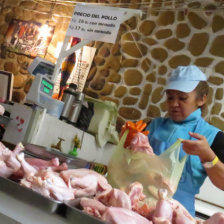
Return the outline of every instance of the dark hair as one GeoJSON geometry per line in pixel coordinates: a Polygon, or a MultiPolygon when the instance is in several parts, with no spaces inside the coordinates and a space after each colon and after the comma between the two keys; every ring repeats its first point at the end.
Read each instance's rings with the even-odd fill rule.
{"type": "Polygon", "coordinates": [[[200,81],[196,88],[195,88],[197,96],[196,95],[197,99],[202,99],[205,94],[207,96],[209,92],[209,87],[206,81],[200,81]]]}
{"type": "MultiPolygon", "coordinates": [[[[196,88],[195,87],[196,95],[196,99],[200,99],[199,100],[203,98],[204,96],[208,96],[209,90],[209,86],[207,82],[205,81],[200,81],[196,88]]],[[[204,111],[206,107],[206,102],[204,105],[200,106],[200,107],[202,111],[203,112],[201,113],[206,112],[204,111]]]]}

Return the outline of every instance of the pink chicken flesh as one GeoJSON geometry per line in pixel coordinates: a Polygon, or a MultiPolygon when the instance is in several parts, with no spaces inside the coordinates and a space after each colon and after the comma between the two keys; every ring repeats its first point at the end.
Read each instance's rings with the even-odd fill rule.
{"type": "Polygon", "coordinates": [[[74,199],[74,189],[71,188],[71,186],[66,184],[59,174],[51,170],[41,170],[32,175],[27,176],[20,181],[21,185],[31,189],[47,197],[52,198],[59,201],[65,201],[74,199]]]}
{"type": "Polygon", "coordinates": [[[118,189],[114,188],[113,189],[106,191],[105,191],[100,194],[96,196],[96,199],[103,203],[104,205],[109,206],[124,208],[130,210],[131,210],[131,201],[128,195],[124,192],[118,189]]]}
{"type": "Polygon", "coordinates": [[[127,209],[114,207],[108,207],[102,216],[102,220],[108,222],[112,224],[151,224],[153,223],[142,216],[133,211],[127,209]]]}
{"type": "Polygon", "coordinates": [[[80,205],[82,206],[84,212],[85,212],[90,215],[92,215],[96,217],[101,218],[102,214],[105,212],[106,208],[106,206],[97,200],[95,199],[88,198],[83,197],[80,201],[80,205]]]}
{"type": "Polygon", "coordinates": [[[2,168],[0,172],[0,176],[8,178],[9,177],[14,174],[14,173],[20,169],[21,165],[20,161],[18,161],[17,156],[20,152],[25,149],[21,143],[17,144],[14,150],[12,151],[8,149],[5,145],[0,142],[0,156],[1,168],[2,168]]]}
{"type": "Polygon", "coordinates": [[[75,190],[76,188],[77,195],[87,196],[92,195],[98,194],[106,190],[108,190],[112,189],[111,185],[109,184],[108,183],[105,177],[92,170],[91,170],[83,168],[79,169],[71,169],[63,171],[60,172],[61,177],[64,179],[67,184],[70,180],[71,181],[71,185],[75,190]],[[89,183],[90,181],[84,176],[88,176],[93,181],[91,185],[89,183]]]}
{"type": "Polygon", "coordinates": [[[142,152],[148,154],[154,154],[153,150],[149,143],[148,136],[147,136],[140,132],[138,132],[133,138],[130,143],[129,147],[132,151],[137,152],[142,152]]]}
{"type": "Polygon", "coordinates": [[[143,193],[143,186],[142,184],[138,182],[135,182],[131,184],[127,187],[126,192],[128,195],[131,201],[132,209],[137,210],[139,206],[138,203],[143,200],[144,200],[146,196],[143,193]]]}
{"type": "Polygon", "coordinates": [[[210,217],[210,218],[206,220],[203,224],[224,224],[224,213],[218,212],[214,214],[210,217]]]}

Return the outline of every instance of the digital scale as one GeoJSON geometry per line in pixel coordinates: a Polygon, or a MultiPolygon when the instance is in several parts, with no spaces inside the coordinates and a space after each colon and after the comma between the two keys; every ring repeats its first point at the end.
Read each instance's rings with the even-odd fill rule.
{"type": "Polygon", "coordinates": [[[26,103],[29,104],[33,104],[43,108],[46,108],[48,113],[59,118],[63,109],[64,103],[64,102],[57,100],[52,98],[54,86],[54,83],[48,78],[49,74],[50,73],[44,73],[46,72],[49,65],[46,60],[43,59],[41,62],[40,61],[39,59],[34,62],[36,66],[34,66],[32,62],[31,66],[34,71],[39,71],[40,73],[35,73],[35,78],[26,97],[26,103]],[[38,60],[40,62],[39,64],[37,64],[38,60]]]}
{"type": "Polygon", "coordinates": [[[30,74],[34,75],[34,76],[38,74],[42,74],[48,77],[49,78],[51,78],[54,70],[55,64],[54,64],[51,62],[45,59],[40,57],[36,57],[33,61],[29,66],[28,69],[27,69],[30,74]]]}
{"type": "Polygon", "coordinates": [[[44,75],[40,74],[36,74],[35,78],[26,97],[26,102],[32,104],[34,103],[35,104],[42,107],[48,106],[46,105],[51,102],[52,98],[54,85],[53,82],[44,75]]]}

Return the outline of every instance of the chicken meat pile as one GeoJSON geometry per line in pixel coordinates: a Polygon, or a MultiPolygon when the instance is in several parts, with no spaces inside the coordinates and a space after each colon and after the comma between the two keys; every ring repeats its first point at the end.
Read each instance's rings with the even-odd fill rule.
{"type": "MultiPolygon", "coordinates": [[[[178,201],[166,197],[167,193],[167,189],[158,189],[158,200],[155,206],[149,207],[144,201],[145,197],[142,184],[138,182],[134,182],[124,190],[117,189],[112,187],[104,176],[92,170],[83,168],[77,169],[69,169],[66,163],[60,164],[58,157],[47,161],[36,158],[25,157],[23,152],[24,148],[21,143],[17,144],[13,151],[9,150],[5,145],[0,142],[0,177],[7,178],[18,181],[20,185],[31,189],[46,197],[63,202],[71,202],[78,199],[83,211],[108,223],[115,224],[124,224],[128,223],[137,224],[224,224],[224,214],[220,213],[216,213],[205,221],[200,221],[193,218],[183,206],[178,201]]],[[[138,146],[140,151],[147,149],[139,146],[139,142],[135,141],[138,146]]]]}

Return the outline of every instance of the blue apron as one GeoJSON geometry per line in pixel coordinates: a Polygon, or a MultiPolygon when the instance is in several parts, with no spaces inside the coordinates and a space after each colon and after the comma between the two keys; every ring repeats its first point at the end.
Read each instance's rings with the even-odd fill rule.
{"type": "MultiPolygon", "coordinates": [[[[220,130],[213,126],[208,124],[201,116],[201,111],[202,110],[198,109],[191,114],[182,122],[177,123],[168,118],[160,118],[154,119],[146,129],[150,131],[149,136],[149,142],[153,149],[155,154],[159,155],[167,149],[174,143],[176,142],[177,138],[192,139],[189,135],[189,131],[197,133],[203,135],[207,138],[208,144],[211,145],[216,135],[220,130]]],[[[176,192],[173,197],[175,199],[179,201],[189,212],[194,218],[195,214],[195,210],[194,201],[195,194],[198,194],[201,186],[206,178],[207,174],[200,161],[200,157],[193,155],[189,155],[187,160],[176,192]]],[[[186,154],[181,146],[180,155],[180,159],[186,154]]]]}

